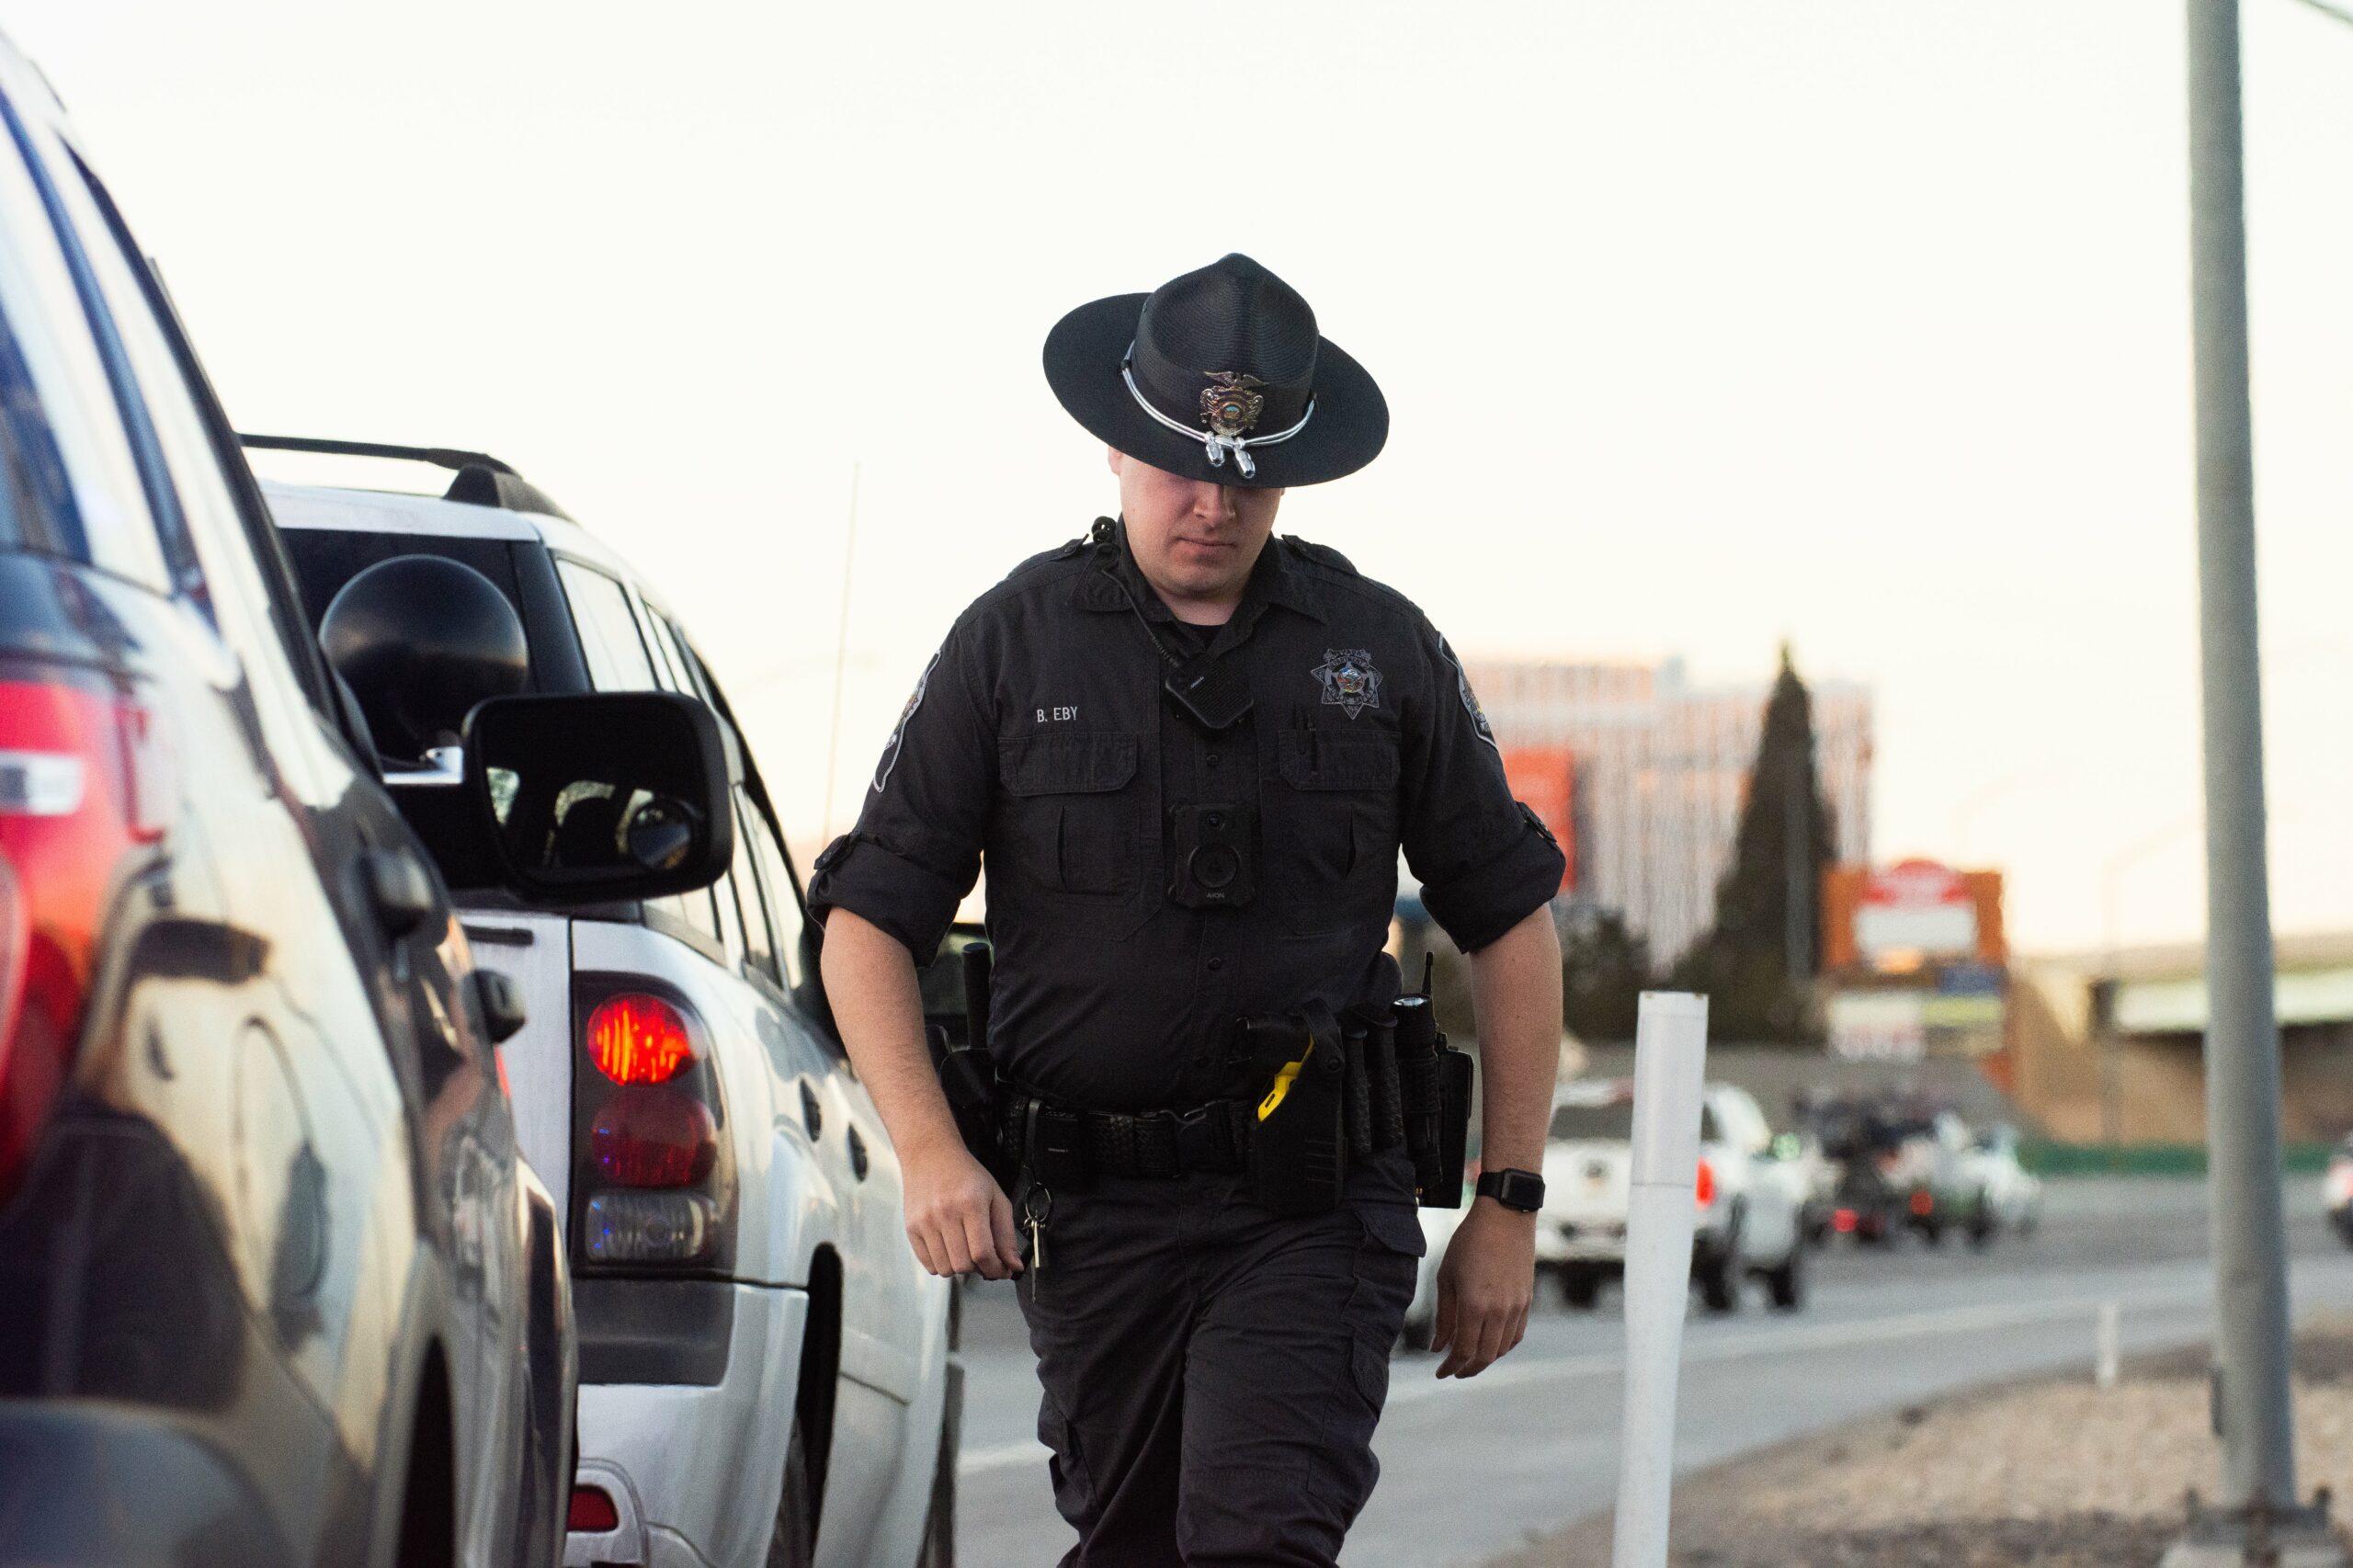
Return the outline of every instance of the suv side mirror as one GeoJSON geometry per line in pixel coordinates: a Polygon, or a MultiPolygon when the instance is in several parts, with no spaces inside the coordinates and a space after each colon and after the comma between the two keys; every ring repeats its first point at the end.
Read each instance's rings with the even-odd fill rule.
{"type": "Polygon", "coordinates": [[[715,881],[732,863],[734,839],[725,752],[716,718],[698,700],[671,693],[631,692],[499,698],[482,702],[467,716],[463,740],[464,788],[510,888],[528,896],[578,902],[651,898],[702,889],[715,881]]]}

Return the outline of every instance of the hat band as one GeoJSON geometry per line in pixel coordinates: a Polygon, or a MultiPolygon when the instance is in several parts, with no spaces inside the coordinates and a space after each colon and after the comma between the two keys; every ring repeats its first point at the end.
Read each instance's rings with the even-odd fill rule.
{"type": "Polygon", "coordinates": [[[1300,420],[1285,430],[1251,437],[1222,436],[1212,430],[1199,430],[1165,414],[1146,398],[1136,382],[1132,371],[1134,346],[1132,342],[1121,366],[1122,378],[1135,402],[1147,415],[1168,429],[1203,445],[1211,467],[1222,468],[1230,450],[1242,477],[1248,480],[1256,476],[1256,463],[1250,454],[1250,448],[1270,446],[1291,438],[1305,428],[1315,410],[1313,393],[1300,420]]]}

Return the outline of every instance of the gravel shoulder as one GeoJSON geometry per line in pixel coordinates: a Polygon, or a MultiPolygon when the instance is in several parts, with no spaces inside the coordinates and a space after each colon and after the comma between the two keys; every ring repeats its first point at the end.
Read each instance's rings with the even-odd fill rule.
{"type": "MultiPolygon", "coordinates": [[[[2126,1361],[2119,1385],[2101,1392],[2083,1374],[2002,1385],[1866,1418],[1689,1475],[1675,1488],[1674,1568],[1850,1568],[1903,1562],[1915,1568],[2079,1568],[2154,1561],[2183,1523],[2186,1491],[2213,1492],[2220,1453],[2208,1427],[2207,1351],[2195,1348],[2126,1361]]],[[[2313,1319],[2298,1335],[2296,1357],[2299,1486],[2353,1500],[2353,1315],[2313,1319]]],[[[1608,1568],[1611,1525],[1605,1513],[1492,1562],[1488,1568],[1608,1568]]]]}

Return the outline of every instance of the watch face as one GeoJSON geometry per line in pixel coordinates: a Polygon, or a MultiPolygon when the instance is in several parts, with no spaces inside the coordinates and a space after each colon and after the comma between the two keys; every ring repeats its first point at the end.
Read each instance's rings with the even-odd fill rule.
{"type": "Polygon", "coordinates": [[[1490,1195],[1505,1207],[1524,1211],[1533,1211],[1541,1208],[1544,1190],[1543,1179],[1532,1173],[1517,1170],[1502,1170],[1492,1174],[1483,1181],[1482,1186],[1492,1188],[1490,1195]]]}

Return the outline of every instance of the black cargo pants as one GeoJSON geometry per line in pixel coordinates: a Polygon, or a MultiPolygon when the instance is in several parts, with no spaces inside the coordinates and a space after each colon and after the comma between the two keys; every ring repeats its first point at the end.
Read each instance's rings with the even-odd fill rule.
{"type": "Polygon", "coordinates": [[[1380,1471],[1370,1444],[1388,1388],[1389,1357],[1413,1292],[1423,1243],[1403,1151],[1390,1150],[1357,1171],[1341,1207],[1321,1216],[1279,1220],[1246,1199],[1247,1177],[1223,1175],[1107,1178],[1086,1194],[1057,1194],[1043,1238],[1043,1265],[1021,1275],[1018,1290],[1043,1388],[1039,1436],[1050,1448],[1057,1508],[1081,1535],[1063,1568],[1331,1568],[1380,1471]]]}

